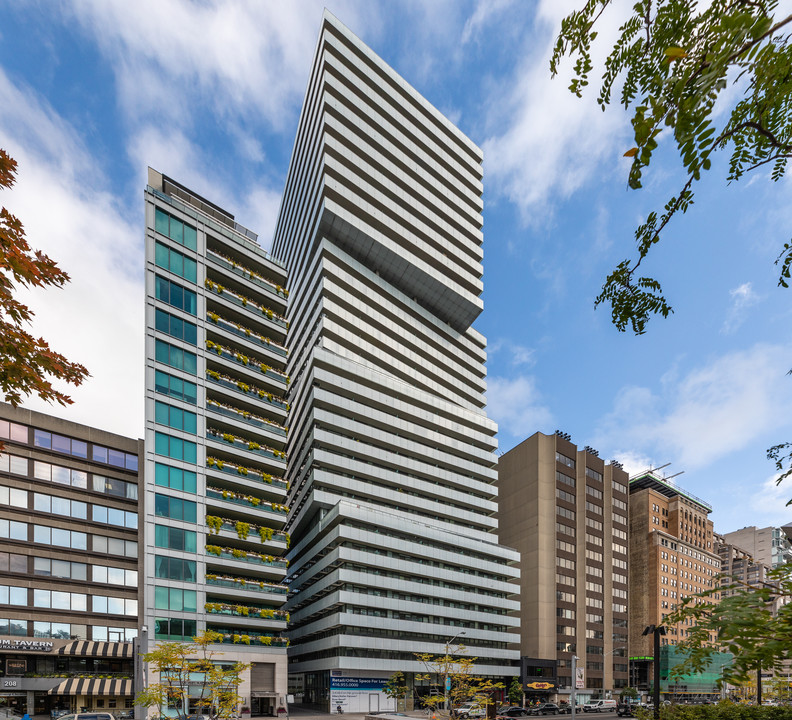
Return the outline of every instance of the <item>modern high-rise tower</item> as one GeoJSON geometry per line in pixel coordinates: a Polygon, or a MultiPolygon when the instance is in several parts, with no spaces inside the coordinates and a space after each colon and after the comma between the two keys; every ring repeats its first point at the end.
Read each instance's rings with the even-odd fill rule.
{"type": "Polygon", "coordinates": [[[482,310],[482,152],[332,15],[325,13],[299,125],[274,240],[273,253],[289,270],[289,373],[293,378],[288,452],[290,559],[290,682],[305,703],[326,709],[368,710],[383,706],[387,699],[377,691],[392,672],[401,670],[419,694],[422,689],[413,674],[426,671],[414,653],[442,654],[463,642],[479,673],[490,676],[518,675],[516,600],[517,552],[498,545],[494,424],[485,414],[485,339],[470,326],[482,310]]]}
{"type": "MultiPolygon", "coordinates": [[[[146,256],[145,619],[148,647],[160,640],[189,640],[205,630],[216,632],[223,661],[237,660],[250,664],[239,690],[244,707],[256,715],[272,714],[285,702],[286,664],[285,558],[289,536],[283,531],[287,516],[285,471],[286,415],[286,274],[282,266],[261,250],[255,235],[235,222],[232,215],[150,168],[146,195],[146,256]]],[[[190,712],[202,712],[194,698],[189,698],[190,712]]]]}

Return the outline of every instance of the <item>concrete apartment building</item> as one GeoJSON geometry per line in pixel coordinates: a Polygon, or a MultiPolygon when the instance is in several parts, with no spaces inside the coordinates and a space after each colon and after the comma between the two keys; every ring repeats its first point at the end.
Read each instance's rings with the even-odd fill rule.
{"type": "Polygon", "coordinates": [[[617,462],[605,463],[592,448],[578,449],[564,432],[548,436],[538,432],[499,458],[499,541],[520,551],[521,653],[524,670],[523,681],[527,697],[533,700],[569,700],[573,655],[584,672],[586,688],[578,690],[578,702],[617,695],[628,683],[627,643],[628,639],[628,476],[617,462]]]}
{"type": "Polygon", "coordinates": [[[401,670],[414,693],[430,690],[414,676],[427,670],[414,656],[418,651],[440,655],[463,642],[476,662],[475,673],[500,678],[519,674],[514,592],[517,552],[498,545],[494,424],[485,412],[485,339],[470,326],[482,310],[482,155],[479,149],[332,15],[325,12],[300,120],[275,233],[273,253],[289,270],[289,373],[292,377],[288,468],[290,553],[290,684],[298,703],[324,710],[369,711],[393,706],[381,690],[391,673],[401,670]]]}
{"type": "MultiPolygon", "coordinates": [[[[631,686],[647,692],[652,681],[653,665],[653,636],[641,634],[648,625],[665,625],[666,617],[682,599],[717,586],[721,563],[709,514],[712,509],[709,504],[685,491],[655,471],[648,471],[630,479],[630,640],[631,686]]],[[[675,682],[668,680],[668,669],[677,663],[674,646],[686,637],[689,629],[686,625],[667,626],[667,633],[661,640],[661,693],[667,697],[718,696],[718,690],[715,683],[720,673],[720,664],[728,661],[729,656],[719,656],[717,663],[705,673],[675,682]]],[[[720,597],[716,592],[710,600],[716,603],[720,597]]]]}
{"type": "Polygon", "coordinates": [[[759,528],[755,526],[750,526],[722,535],[724,543],[738,547],[751,556],[755,562],[761,563],[773,569],[792,561],[792,544],[787,536],[788,528],[771,527],[759,528]]]}
{"type": "MultiPolygon", "coordinates": [[[[146,297],[145,612],[144,625],[148,647],[161,640],[188,640],[205,630],[220,633],[223,660],[250,663],[238,692],[254,715],[275,713],[284,703],[287,686],[285,583],[287,563],[285,452],[288,379],[286,375],[286,274],[281,264],[262,251],[255,234],[235,222],[232,215],[151,168],[145,195],[146,241],[146,297]]],[[[200,712],[191,700],[189,712],[200,712]]]]}
{"type": "MultiPolygon", "coordinates": [[[[770,569],[766,564],[756,561],[750,552],[727,541],[724,536],[714,533],[714,544],[721,561],[721,574],[720,585],[724,587],[737,583],[747,586],[761,586],[768,581],[767,574],[770,569]]],[[[721,596],[725,596],[729,591],[722,591],[721,596]]]]}
{"type": "Polygon", "coordinates": [[[20,713],[43,714],[58,708],[77,712],[82,707],[116,713],[133,707],[133,643],[138,635],[143,581],[138,551],[142,498],[138,490],[138,470],[142,456],[142,441],[0,403],[0,510],[0,675],[0,705],[20,713]]]}

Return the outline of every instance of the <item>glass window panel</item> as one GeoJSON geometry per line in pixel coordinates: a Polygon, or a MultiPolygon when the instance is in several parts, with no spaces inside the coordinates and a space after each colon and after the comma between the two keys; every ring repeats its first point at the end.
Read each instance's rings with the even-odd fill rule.
{"type": "Polygon", "coordinates": [[[93,595],[92,608],[94,612],[107,613],[107,608],[108,604],[107,602],[108,598],[104,596],[93,595]]]}
{"type": "Polygon", "coordinates": [[[183,231],[184,235],[183,240],[183,244],[188,248],[192,250],[197,250],[197,229],[185,224],[183,227],[183,231]]]}
{"type": "Polygon", "coordinates": [[[184,266],[183,274],[186,279],[196,283],[197,280],[197,265],[196,261],[188,257],[184,256],[183,260],[184,266]]]}
{"type": "Polygon", "coordinates": [[[125,555],[125,547],[123,539],[112,538],[108,538],[108,553],[116,555],[125,555]]]}
{"type": "Polygon", "coordinates": [[[111,614],[125,614],[125,607],[124,600],[120,598],[108,597],[107,600],[107,612],[111,614]]]}
{"type": "Polygon", "coordinates": [[[28,560],[27,556],[12,553],[10,556],[9,568],[10,572],[24,573],[28,573],[28,560]]]}
{"type": "Polygon", "coordinates": [[[94,521],[106,524],[108,523],[108,510],[105,506],[97,505],[92,505],[92,516],[94,521]]]}
{"type": "Polygon", "coordinates": [[[69,469],[61,466],[52,465],[52,481],[57,483],[69,485],[71,484],[71,474],[69,469]]]}
{"type": "Polygon", "coordinates": [[[195,354],[185,351],[183,353],[184,358],[183,361],[183,367],[185,371],[196,376],[197,372],[197,357],[195,354]]]}
{"type": "Polygon", "coordinates": [[[138,458],[137,454],[125,453],[124,467],[128,470],[137,471],[138,469],[138,458]]]}
{"type": "Polygon", "coordinates": [[[109,449],[108,454],[108,462],[110,465],[123,468],[125,463],[124,453],[120,451],[112,449],[109,449]]]}
{"type": "Polygon", "coordinates": [[[28,459],[19,456],[9,455],[9,472],[13,474],[22,475],[28,475],[28,459]]]}
{"type": "Polygon", "coordinates": [[[105,566],[100,566],[96,565],[98,566],[93,566],[92,573],[93,581],[99,583],[107,583],[108,572],[108,568],[105,566]]]}
{"type": "Polygon", "coordinates": [[[169,609],[169,588],[165,587],[161,587],[157,586],[159,587],[155,587],[155,609],[169,609]]]}
{"type": "Polygon", "coordinates": [[[93,460],[98,462],[107,463],[107,449],[106,447],[94,445],[92,449],[92,456],[93,460]]]}
{"type": "Polygon", "coordinates": [[[11,488],[9,495],[9,504],[13,507],[21,509],[27,509],[28,505],[28,500],[27,491],[15,488],[11,488]]]}
{"type": "Polygon", "coordinates": [[[87,580],[87,565],[84,563],[71,563],[71,575],[72,579],[76,580],[80,580],[84,581],[87,580]]]}
{"type": "Polygon", "coordinates": [[[187,612],[195,612],[197,608],[197,596],[196,591],[190,590],[183,590],[183,610],[187,612]]]}
{"type": "Polygon", "coordinates": [[[23,620],[19,620],[9,619],[9,634],[12,635],[23,636],[27,636],[28,632],[27,625],[27,621],[23,620]]]}
{"type": "Polygon", "coordinates": [[[124,570],[120,568],[114,568],[110,567],[108,570],[108,582],[112,584],[123,585],[125,584],[125,579],[124,570]]]}
{"type": "Polygon", "coordinates": [[[36,429],[34,431],[34,446],[47,449],[51,449],[52,443],[51,433],[36,429]]]}
{"type": "Polygon", "coordinates": [[[71,532],[71,549],[87,550],[87,534],[83,533],[75,532],[71,532]]]}
{"type": "Polygon", "coordinates": [[[63,515],[68,516],[70,513],[70,501],[67,499],[56,497],[51,497],[51,512],[55,514],[63,515]]]}
{"type": "Polygon", "coordinates": [[[71,444],[71,454],[76,457],[81,458],[87,459],[88,455],[86,442],[72,439],[71,444]]]}
{"type": "Polygon", "coordinates": [[[9,539],[27,541],[28,537],[27,524],[22,522],[13,521],[9,521],[9,539]]]}
{"type": "Polygon", "coordinates": [[[138,553],[138,545],[136,541],[125,541],[125,555],[128,557],[137,557],[138,553]]]}
{"type": "Polygon", "coordinates": [[[71,575],[71,563],[67,561],[53,559],[51,562],[51,573],[53,577],[64,578],[69,578],[71,575]]]}
{"type": "Polygon", "coordinates": [[[9,425],[10,431],[10,439],[11,441],[28,444],[28,430],[27,426],[11,422],[9,425]]]}
{"type": "Polygon", "coordinates": [[[15,605],[26,606],[28,603],[28,592],[27,588],[19,587],[12,587],[9,588],[9,604],[15,605]]]}
{"type": "Polygon", "coordinates": [[[42,526],[38,525],[34,525],[34,542],[48,544],[50,544],[51,540],[51,532],[49,528],[42,526]]]}
{"type": "Polygon", "coordinates": [[[87,504],[82,502],[76,501],[71,501],[71,517],[77,519],[87,519],[87,504]]]}
{"type": "Polygon", "coordinates": [[[107,537],[96,535],[92,535],[92,548],[94,552],[107,553],[107,537]]]}
{"type": "Polygon", "coordinates": [[[51,606],[53,609],[66,610],[71,609],[71,594],[67,592],[52,591],[51,596],[51,606]]]}
{"type": "Polygon", "coordinates": [[[50,481],[51,479],[51,473],[52,469],[50,464],[38,461],[34,461],[34,477],[41,480],[50,481]]]}
{"type": "Polygon", "coordinates": [[[51,573],[51,559],[35,557],[34,560],[34,574],[38,575],[49,576],[51,573]]]}
{"type": "Polygon", "coordinates": [[[79,487],[77,488],[87,489],[88,485],[88,476],[87,472],[82,471],[78,470],[71,470],[71,483],[73,487],[79,487]]]}
{"type": "Polygon", "coordinates": [[[49,608],[51,600],[50,597],[50,591],[39,589],[34,589],[33,594],[33,603],[34,607],[41,608],[49,608]]]}
{"type": "Polygon", "coordinates": [[[169,236],[169,216],[158,208],[155,208],[155,231],[165,236],[169,236]]]}
{"type": "Polygon", "coordinates": [[[71,442],[70,438],[55,434],[52,434],[52,450],[64,453],[71,453],[71,442]]]}
{"type": "Polygon", "coordinates": [[[181,244],[183,243],[183,223],[172,216],[170,219],[169,237],[177,242],[181,244]]]}
{"type": "Polygon", "coordinates": [[[108,518],[108,523],[115,526],[124,527],[125,525],[124,519],[125,519],[124,511],[114,508],[107,508],[108,518]]]}
{"type": "Polygon", "coordinates": [[[71,609],[75,611],[87,611],[87,595],[79,593],[71,593],[71,609]]]}

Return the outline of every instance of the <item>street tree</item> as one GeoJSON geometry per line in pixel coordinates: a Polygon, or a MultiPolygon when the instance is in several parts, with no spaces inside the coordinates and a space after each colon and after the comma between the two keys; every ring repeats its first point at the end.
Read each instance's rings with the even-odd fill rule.
{"type": "Polygon", "coordinates": [[[737,685],[755,678],[758,669],[781,669],[785,661],[792,660],[792,603],[782,604],[776,600],[792,597],[792,577],[788,566],[769,571],[767,582],[758,587],[735,581],[726,586],[718,586],[696,595],[685,597],[667,619],[668,624],[685,623],[687,634],[676,646],[687,658],[672,670],[673,676],[680,677],[691,672],[702,672],[710,665],[716,653],[727,652],[735,656],[732,664],[723,668],[723,681],[737,685]],[[721,596],[713,602],[713,595],[721,596]]]}
{"type": "MultiPolygon", "coordinates": [[[[642,177],[657,152],[678,153],[686,177],[661,210],[651,212],[635,231],[636,255],[620,262],[606,279],[594,305],[610,304],[612,320],[617,329],[643,334],[651,315],[668,316],[673,310],[658,280],[638,271],[674,216],[685,213],[694,201],[694,188],[719,153],[727,156],[726,182],[738,181],[747,173],[763,169],[774,182],[783,178],[792,152],[792,15],[776,16],[778,0],[714,0],[704,3],[693,0],[639,0],[621,17],[617,40],[606,60],[597,100],[604,111],[614,96],[631,116],[635,144],[623,153],[632,160],[628,178],[630,188],[641,188],[642,177]],[[670,135],[672,141],[659,144],[661,134],[670,135]]],[[[591,49],[613,0],[587,0],[581,9],[563,19],[549,67],[555,77],[565,55],[574,61],[570,91],[581,98],[593,68],[591,49]]],[[[792,280],[792,240],[781,244],[776,261],[779,287],[787,288],[792,280]]],[[[792,475],[792,443],[782,443],[767,450],[781,475],[778,482],[792,475]]]]}
{"type": "Polygon", "coordinates": [[[404,675],[401,671],[397,671],[390,676],[387,682],[383,687],[383,691],[388,698],[395,700],[398,702],[404,700],[408,693],[409,689],[406,683],[404,675]]]}
{"type": "MultiPolygon", "coordinates": [[[[20,287],[61,287],[69,281],[69,276],[47,255],[31,248],[27,241],[22,223],[4,207],[0,211],[0,390],[5,401],[17,407],[27,395],[35,394],[47,401],[66,405],[72,402],[70,397],[53,386],[52,380],[61,380],[78,387],[89,374],[84,366],[70,361],[62,355],[52,350],[43,338],[37,339],[24,328],[33,319],[33,312],[15,296],[20,287]]],[[[17,171],[17,162],[4,150],[0,148],[0,188],[10,188],[14,185],[17,171]]]]}
{"type": "Polygon", "coordinates": [[[433,683],[431,693],[422,698],[425,706],[434,714],[447,709],[452,717],[457,717],[457,708],[464,703],[472,702],[483,709],[494,703],[493,695],[495,691],[504,689],[505,685],[474,674],[473,670],[476,658],[466,656],[466,647],[460,644],[455,654],[448,653],[440,656],[417,652],[416,656],[426,670],[426,674],[416,674],[416,680],[433,683]]]}
{"type": "Polygon", "coordinates": [[[242,672],[250,666],[239,662],[223,662],[221,653],[210,650],[210,646],[222,641],[222,634],[207,631],[194,638],[192,643],[180,642],[158,642],[156,649],[142,656],[144,663],[148,663],[151,671],[157,676],[158,680],[149,684],[137,697],[136,702],[148,708],[153,707],[161,716],[166,709],[174,710],[179,720],[187,720],[191,703],[199,714],[207,715],[213,720],[230,717],[238,713],[242,700],[238,693],[242,672]]]}
{"type": "Polygon", "coordinates": [[[521,705],[523,700],[523,688],[519,678],[514,678],[511,683],[507,691],[509,702],[514,705],[521,705]]]}

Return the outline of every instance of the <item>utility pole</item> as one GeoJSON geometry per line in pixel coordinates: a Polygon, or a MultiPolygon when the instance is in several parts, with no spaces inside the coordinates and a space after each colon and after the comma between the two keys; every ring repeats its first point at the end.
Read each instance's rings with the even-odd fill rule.
{"type": "Polygon", "coordinates": [[[456,638],[466,634],[465,630],[458,633],[446,642],[444,665],[444,684],[445,710],[450,712],[450,683],[449,670],[451,662],[449,652],[450,646],[456,638]]]}
{"type": "Polygon", "coordinates": [[[577,664],[578,659],[573,653],[572,660],[572,682],[570,698],[570,706],[571,720],[575,719],[576,704],[577,671],[577,664]]]}

